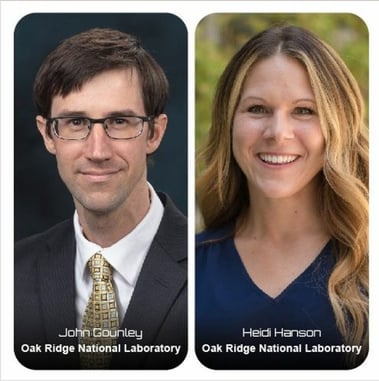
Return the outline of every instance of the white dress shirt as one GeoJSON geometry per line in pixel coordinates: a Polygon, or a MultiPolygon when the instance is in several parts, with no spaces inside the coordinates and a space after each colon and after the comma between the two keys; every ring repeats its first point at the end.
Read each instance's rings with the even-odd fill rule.
{"type": "Polygon", "coordinates": [[[92,279],[87,264],[88,259],[97,252],[101,252],[105,258],[113,268],[113,284],[116,295],[120,325],[122,324],[123,318],[127,309],[135,287],[139,274],[148,251],[162,219],[164,208],[158,196],[149,183],[151,199],[150,207],[147,213],[138,225],[128,234],[110,247],[103,248],[98,245],[87,240],[83,234],[79,221],[77,211],[75,211],[73,219],[76,241],[75,275],[77,327],[81,328],[85,309],[92,291],[92,279]]]}

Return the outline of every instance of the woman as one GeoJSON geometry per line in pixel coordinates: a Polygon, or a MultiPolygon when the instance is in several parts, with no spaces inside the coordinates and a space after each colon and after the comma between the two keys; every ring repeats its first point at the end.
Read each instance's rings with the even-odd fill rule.
{"type": "Polygon", "coordinates": [[[196,349],[198,357],[206,366],[217,369],[341,369],[357,367],[364,359],[368,348],[368,147],[367,130],[364,124],[364,106],[358,85],[346,66],[334,50],[311,33],[296,26],[271,27],[251,39],[234,56],[220,78],[215,96],[209,140],[201,155],[205,169],[197,181],[197,198],[206,229],[196,237],[196,349]]]}

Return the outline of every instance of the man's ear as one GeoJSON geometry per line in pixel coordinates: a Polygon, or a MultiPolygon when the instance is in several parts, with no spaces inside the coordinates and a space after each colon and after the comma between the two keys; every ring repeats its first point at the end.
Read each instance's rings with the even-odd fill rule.
{"type": "Polygon", "coordinates": [[[148,134],[147,143],[147,154],[151,154],[158,149],[159,146],[163,137],[167,126],[168,118],[166,114],[160,114],[160,115],[154,118],[153,130],[150,130],[148,134]]]}
{"type": "Polygon", "coordinates": [[[46,148],[50,153],[55,155],[56,153],[55,141],[54,140],[48,133],[47,128],[47,120],[39,114],[36,118],[36,123],[39,131],[42,136],[46,148]]]}

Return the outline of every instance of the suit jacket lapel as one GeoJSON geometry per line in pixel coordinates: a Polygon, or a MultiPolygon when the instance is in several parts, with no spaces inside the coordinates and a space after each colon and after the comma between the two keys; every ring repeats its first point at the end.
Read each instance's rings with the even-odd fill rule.
{"type": "MultiPolygon", "coordinates": [[[[121,329],[134,329],[142,332],[144,338],[136,342],[134,338],[130,339],[119,338],[120,343],[133,345],[137,343],[143,345],[154,344],[154,341],[165,318],[180,292],[186,284],[186,271],[176,263],[170,259],[164,251],[154,242],[146,259],[130,303],[122,324],[121,329]]],[[[136,369],[141,367],[148,353],[144,353],[134,358],[130,366],[136,369]]],[[[116,357],[123,356],[123,353],[115,355],[116,357]]]]}
{"type": "Polygon", "coordinates": [[[129,306],[121,328],[138,329],[143,330],[143,343],[153,343],[156,334],[162,322],[181,289],[185,286],[186,280],[186,271],[170,258],[165,252],[157,243],[153,242],[150,252],[146,259],[129,306]]]}
{"type": "MultiPolygon", "coordinates": [[[[186,220],[178,212],[170,200],[165,199],[165,212],[159,229],[154,239],[144,263],[131,300],[120,329],[129,329],[142,330],[143,339],[137,342],[142,345],[157,344],[155,341],[163,322],[181,291],[186,287],[187,277],[186,267],[180,264],[186,257],[187,242],[186,244],[187,229],[186,220]]],[[[147,354],[137,357],[133,362],[133,368],[138,368],[147,354]]],[[[129,339],[120,338],[119,342],[136,344],[135,339],[129,339]]]]}

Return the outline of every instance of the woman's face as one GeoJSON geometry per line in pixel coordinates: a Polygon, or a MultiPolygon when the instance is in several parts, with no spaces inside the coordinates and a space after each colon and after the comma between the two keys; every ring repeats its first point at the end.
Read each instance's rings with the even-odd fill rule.
{"type": "Polygon", "coordinates": [[[305,192],[312,194],[315,190],[315,177],[320,171],[323,165],[324,149],[324,139],[321,131],[315,98],[310,83],[307,71],[299,61],[281,54],[257,62],[249,71],[242,88],[240,101],[237,107],[233,123],[233,154],[239,166],[247,178],[250,194],[260,194],[268,198],[289,198],[305,192]]]}

